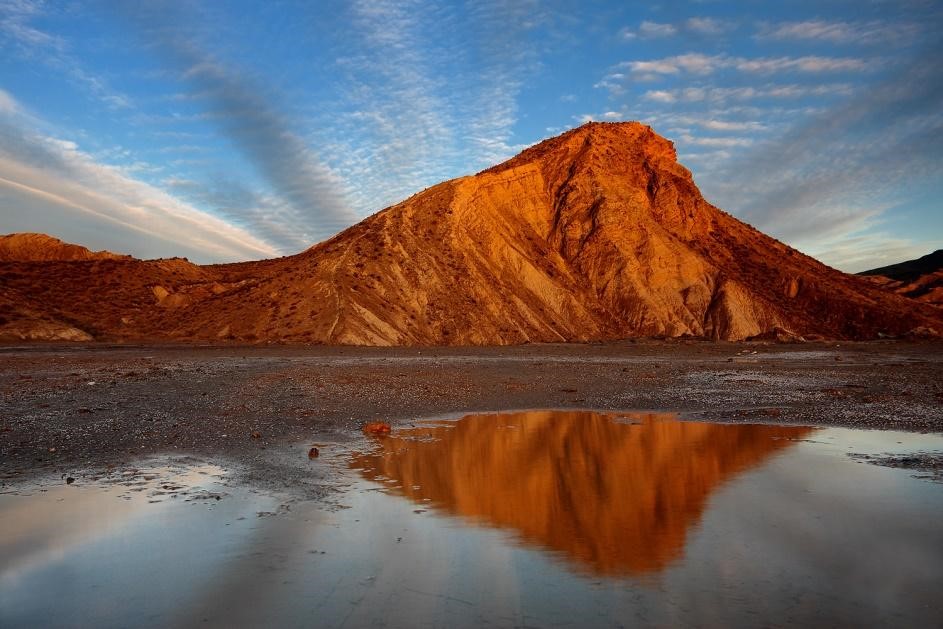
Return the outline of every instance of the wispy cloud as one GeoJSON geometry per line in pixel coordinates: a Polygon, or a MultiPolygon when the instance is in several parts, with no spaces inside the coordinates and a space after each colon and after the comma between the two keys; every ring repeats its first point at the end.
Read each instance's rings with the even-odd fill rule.
{"type": "Polygon", "coordinates": [[[517,120],[518,108],[517,97],[528,76],[536,72],[535,51],[527,43],[527,33],[547,19],[545,11],[538,0],[483,0],[469,4],[470,15],[474,18],[474,30],[480,56],[483,62],[480,71],[483,77],[471,111],[469,139],[477,146],[476,165],[488,166],[508,158],[525,147],[511,142],[513,127],[517,120]]]}
{"type": "Polygon", "coordinates": [[[850,95],[853,91],[853,85],[846,83],[836,83],[834,84],[814,85],[792,84],[778,85],[772,84],[756,87],[720,87],[716,86],[680,88],[665,90],[648,90],[642,95],[642,99],[660,103],[695,103],[704,102],[719,103],[731,101],[741,101],[771,99],[797,99],[810,96],[829,97],[850,95]]]}
{"type": "Polygon", "coordinates": [[[165,178],[161,183],[172,194],[199,207],[213,208],[213,213],[230,223],[242,226],[252,234],[268,243],[275,243],[279,253],[294,253],[311,245],[311,241],[299,234],[294,225],[293,209],[278,195],[263,192],[232,177],[221,175],[209,180],[203,178],[196,180],[173,176],[165,178]]]}
{"type": "Polygon", "coordinates": [[[728,148],[733,147],[743,147],[752,145],[754,141],[750,138],[736,137],[696,137],[689,134],[682,134],[681,140],[688,144],[699,146],[728,148]]]}
{"type": "Polygon", "coordinates": [[[632,40],[638,38],[647,39],[668,38],[682,33],[686,33],[703,36],[717,36],[735,29],[737,25],[733,21],[710,17],[692,17],[676,23],[662,23],[651,21],[642,21],[636,29],[625,27],[618,33],[623,40],[632,40]]]}
{"type": "Polygon", "coordinates": [[[697,53],[689,53],[655,60],[639,61],[628,61],[620,63],[617,67],[626,69],[635,74],[654,75],[671,75],[685,73],[704,75],[714,72],[727,64],[727,58],[723,56],[714,56],[697,53]]]}
{"type": "Polygon", "coordinates": [[[272,256],[278,250],[240,227],[199,210],[158,188],[135,179],[122,169],[98,162],[74,142],[50,136],[28,128],[35,118],[24,114],[3,114],[0,119],[0,219],[9,231],[48,231],[66,239],[115,248],[141,256],[168,255],[189,256],[200,261],[214,261],[272,256]],[[123,247],[113,247],[112,242],[121,242],[123,247]]]}
{"type": "Polygon", "coordinates": [[[5,0],[0,5],[0,31],[9,44],[20,48],[20,52],[25,55],[32,56],[39,50],[51,51],[61,53],[65,52],[66,42],[60,37],[52,35],[33,26],[32,21],[44,14],[44,3],[36,0],[5,0]]]}
{"type": "Polygon", "coordinates": [[[7,92],[1,89],[0,90],[0,114],[11,114],[16,113],[19,107],[15,99],[7,92]]]}
{"type": "Polygon", "coordinates": [[[708,178],[706,189],[713,198],[764,230],[790,241],[807,243],[810,247],[827,237],[874,229],[881,214],[890,205],[903,199],[897,194],[904,185],[943,179],[943,85],[935,75],[943,59],[939,50],[925,50],[906,66],[897,69],[892,75],[780,136],[758,144],[708,178]]]}
{"type": "Polygon", "coordinates": [[[828,264],[853,273],[867,270],[923,256],[939,242],[917,242],[891,234],[886,230],[878,226],[872,229],[860,229],[814,240],[808,243],[798,242],[796,244],[818,259],[828,264]]]}
{"type": "Polygon", "coordinates": [[[351,109],[334,128],[334,133],[325,134],[337,159],[333,163],[346,179],[357,182],[353,205],[365,211],[375,211],[432,184],[508,158],[522,148],[513,141],[512,129],[517,120],[517,96],[534,64],[533,52],[524,35],[544,17],[538,3],[501,0],[470,3],[463,9],[450,4],[386,1],[355,2],[350,6],[353,28],[352,54],[340,57],[339,67],[345,78],[345,95],[351,109]]]}
{"type": "Polygon", "coordinates": [[[734,29],[737,25],[733,22],[716,18],[704,17],[693,17],[685,20],[685,26],[687,30],[697,33],[708,35],[719,35],[723,33],[734,29]]]}
{"type": "Polygon", "coordinates": [[[908,43],[920,32],[919,25],[912,23],[898,23],[882,21],[854,22],[817,20],[809,20],[762,24],[755,38],[763,40],[777,40],[781,41],[792,40],[821,41],[835,43],[883,44],[908,43]]]}
{"type": "Polygon", "coordinates": [[[296,134],[287,118],[266,100],[263,88],[250,84],[244,76],[192,48],[177,48],[179,54],[192,63],[184,75],[185,79],[208,94],[207,100],[226,134],[293,210],[287,217],[299,238],[308,243],[329,236],[354,223],[358,218],[349,208],[344,198],[343,183],[296,134]]]}
{"type": "Polygon", "coordinates": [[[113,109],[123,109],[131,106],[131,99],[125,94],[115,89],[104,79],[89,71],[77,57],[70,50],[69,42],[61,36],[51,34],[35,26],[34,21],[43,17],[46,12],[46,3],[36,0],[6,0],[0,4],[0,50],[5,50],[26,61],[43,64],[60,73],[70,82],[77,85],[90,95],[113,109]]]}
{"type": "Polygon", "coordinates": [[[594,121],[614,121],[625,120],[626,116],[623,112],[617,111],[607,111],[597,114],[590,113],[573,116],[573,119],[579,124],[583,124],[594,121]]]}
{"type": "MultiPolygon", "coordinates": [[[[385,1],[371,2],[365,1],[353,2],[350,7],[355,37],[361,38],[355,53],[341,58],[338,65],[346,77],[346,96],[352,110],[343,121],[343,137],[335,137],[332,153],[343,156],[337,166],[346,177],[359,182],[353,203],[364,211],[376,210],[430,183],[429,177],[440,175],[456,149],[455,126],[443,84],[436,79],[435,66],[440,60],[427,55],[423,45],[425,32],[418,4],[385,1]],[[350,145],[355,137],[357,146],[350,145]]],[[[447,24],[455,17],[446,14],[435,14],[447,24]]]]}
{"type": "Polygon", "coordinates": [[[678,33],[677,27],[669,23],[661,23],[650,21],[643,21],[636,30],[626,26],[621,29],[619,34],[621,38],[628,41],[641,37],[646,39],[670,37],[678,33]]]}
{"type": "Polygon", "coordinates": [[[733,121],[710,119],[691,119],[692,123],[709,130],[718,131],[762,131],[767,129],[768,125],[755,121],[733,121]]]}
{"type": "Polygon", "coordinates": [[[678,29],[674,25],[667,23],[659,23],[651,21],[643,21],[638,28],[639,35],[643,37],[665,37],[675,35],[678,29]]]}
{"type": "Polygon", "coordinates": [[[771,57],[749,58],[725,55],[708,55],[700,53],[690,53],[652,60],[636,60],[623,62],[617,65],[617,69],[625,69],[636,75],[651,77],[659,75],[677,75],[681,74],[708,75],[721,70],[728,69],[755,74],[769,74],[785,72],[817,73],[840,72],[855,72],[873,68],[875,64],[859,58],[810,56],[792,57],[771,57]]]}

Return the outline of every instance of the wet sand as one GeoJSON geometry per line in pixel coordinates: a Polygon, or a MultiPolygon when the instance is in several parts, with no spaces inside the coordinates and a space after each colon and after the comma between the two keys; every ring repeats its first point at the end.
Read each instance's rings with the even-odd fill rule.
{"type": "MultiPolygon", "coordinates": [[[[670,411],[695,420],[887,429],[923,432],[943,432],[943,344],[892,342],[797,344],[740,344],[691,341],[640,341],[592,345],[536,345],[501,348],[412,348],[41,345],[0,348],[0,483],[7,487],[41,477],[70,476],[126,464],[145,455],[182,453],[237,468],[248,484],[299,491],[316,498],[331,491],[332,476],[327,468],[310,467],[304,455],[314,443],[325,449],[357,448],[364,422],[383,421],[402,427],[422,418],[460,416],[468,412],[540,408],[578,408],[670,411]]],[[[939,466],[940,458],[927,457],[924,467],[939,466]]]]}

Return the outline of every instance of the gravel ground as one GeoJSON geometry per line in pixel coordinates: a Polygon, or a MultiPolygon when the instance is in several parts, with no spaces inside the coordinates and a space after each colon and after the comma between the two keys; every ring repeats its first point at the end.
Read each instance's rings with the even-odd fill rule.
{"type": "Polygon", "coordinates": [[[640,341],[591,345],[536,345],[501,348],[410,348],[42,345],[0,348],[0,487],[14,487],[39,477],[74,477],[129,465],[144,456],[181,453],[223,463],[255,486],[291,488],[318,497],[331,492],[330,465],[310,466],[305,454],[316,443],[326,455],[362,446],[361,426],[372,420],[404,425],[421,418],[461,415],[468,412],[542,408],[574,408],[677,411],[684,419],[735,422],[797,424],[933,432],[943,432],[943,343],[734,344],[693,341],[640,341]]]}

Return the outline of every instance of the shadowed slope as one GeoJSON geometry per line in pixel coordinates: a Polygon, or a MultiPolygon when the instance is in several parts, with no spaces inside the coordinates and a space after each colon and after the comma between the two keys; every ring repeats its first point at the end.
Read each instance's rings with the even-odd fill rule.
{"type": "Polygon", "coordinates": [[[858,273],[877,285],[894,292],[917,300],[943,307],[943,250],[939,250],[917,259],[858,273]]]}
{"type": "Polygon", "coordinates": [[[903,262],[862,272],[858,275],[869,276],[879,275],[898,281],[912,282],[929,273],[943,270],[943,248],[916,259],[903,262]]]}

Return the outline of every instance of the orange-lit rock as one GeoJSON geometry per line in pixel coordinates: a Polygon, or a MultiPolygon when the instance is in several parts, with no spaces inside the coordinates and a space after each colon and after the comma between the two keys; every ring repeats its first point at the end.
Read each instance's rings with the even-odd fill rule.
{"type": "Polygon", "coordinates": [[[390,425],[384,422],[371,422],[364,425],[363,431],[365,434],[375,436],[383,436],[391,434],[391,429],[390,425]]]}

